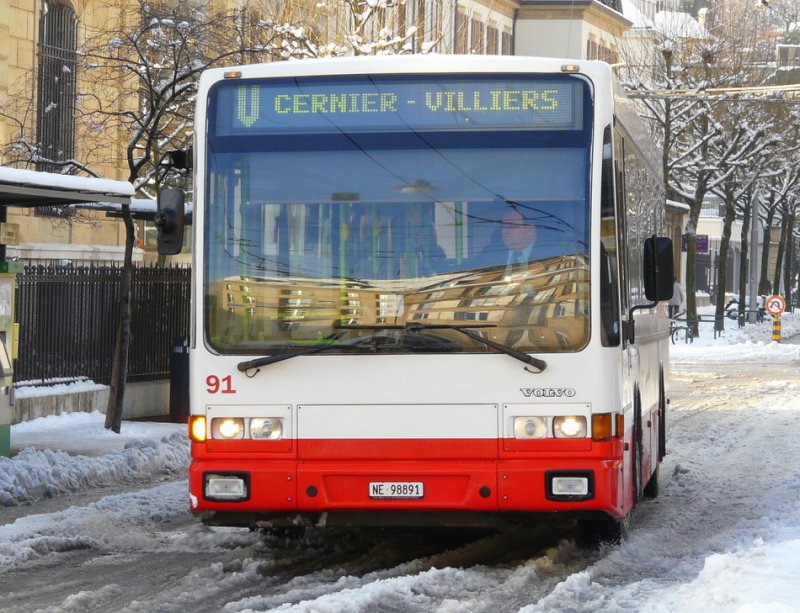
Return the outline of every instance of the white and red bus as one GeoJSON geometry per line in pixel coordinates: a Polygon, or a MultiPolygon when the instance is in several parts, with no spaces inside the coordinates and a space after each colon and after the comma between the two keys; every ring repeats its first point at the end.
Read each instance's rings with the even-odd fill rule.
{"type": "MultiPolygon", "coordinates": [[[[209,523],[235,525],[394,524],[483,525],[536,513],[566,513],[623,529],[639,497],[657,495],[659,462],[664,454],[668,337],[664,301],[672,291],[671,243],[661,237],[665,202],[660,175],[645,136],[605,63],[517,57],[401,56],[274,63],[208,71],[201,78],[196,116],[193,311],[190,356],[191,510],[209,523]]],[[[165,246],[174,223],[163,223],[183,205],[175,192],[165,192],[160,203],[165,246]]]]}

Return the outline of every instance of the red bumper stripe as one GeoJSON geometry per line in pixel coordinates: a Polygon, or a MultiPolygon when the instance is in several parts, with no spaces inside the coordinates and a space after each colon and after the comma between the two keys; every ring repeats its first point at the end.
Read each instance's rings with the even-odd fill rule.
{"type": "Polygon", "coordinates": [[[621,456],[614,455],[617,445],[613,443],[588,444],[590,451],[579,450],[588,441],[568,441],[566,446],[545,445],[549,448],[538,452],[532,449],[507,452],[504,441],[495,439],[465,440],[303,440],[297,441],[298,459],[293,453],[261,455],[249,453],[207,453],[200,444],[193,447],[194,460],[190,469],[190,491],[199,503],[194,510],[254,512],[370,510],[535,511],[602,510],[619,517],[625,514],[622,501],[623,481],[621,456]],[[593,473],[595,497],[585,501],[555,501],[546,499],[546,471],[584,471],[593,473]],[[203,497],[203,477],[208,472],[240,472],[249,475],[250,493],[248,500],[237,502],[212,502],[203,497]],[[411,499],[383,499],[370,497],[369,484],[376,481],[424,483],[424,497],[411,499]]]}

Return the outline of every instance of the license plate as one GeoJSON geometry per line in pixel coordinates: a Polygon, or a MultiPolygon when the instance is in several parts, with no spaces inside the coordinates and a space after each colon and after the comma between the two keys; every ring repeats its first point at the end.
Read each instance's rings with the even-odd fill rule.
{"type": "Polygon", "coordinates": [[[369,482],[369,498],[394,499],[401,499],[422,498],[424,495],[424,487],[423,482],[369,482]]]}

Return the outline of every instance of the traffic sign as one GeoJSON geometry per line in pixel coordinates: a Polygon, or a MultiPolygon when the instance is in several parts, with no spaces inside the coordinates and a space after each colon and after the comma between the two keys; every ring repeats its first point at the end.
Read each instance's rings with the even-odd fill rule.
{"type": "Polygon", "coordinates": [[[773,316],[778,316],[783,313],[786,307],[786,302],[783,296],[777,295],[772,295],[766,299],[765,303],[765,307],[767,311],[773,316]]]}

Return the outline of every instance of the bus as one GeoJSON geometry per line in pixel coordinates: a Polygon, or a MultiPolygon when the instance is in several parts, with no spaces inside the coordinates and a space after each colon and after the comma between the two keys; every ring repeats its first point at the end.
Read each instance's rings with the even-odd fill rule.
{"type": "MultiPolygon", "coordinates": [[[[665,195],[653,146],[606,63],[535,58],[425,55],[294,61],[209,70],[200,78],[194,147],[193,286],[190,362],[190,510],[208,524],[250,526],[380,525],[489,526],[559,513],[590,526],[623,535],[638,499],[658,494],[658,466],[664,455],[668,385],[668,323],[665,303],[672,291],[672,245],[664,234],[665,195]]],[[[163,189],[159,201],[160,250],[168,254],[179,242],[183,205],[181,191],[163,189]]]]}

